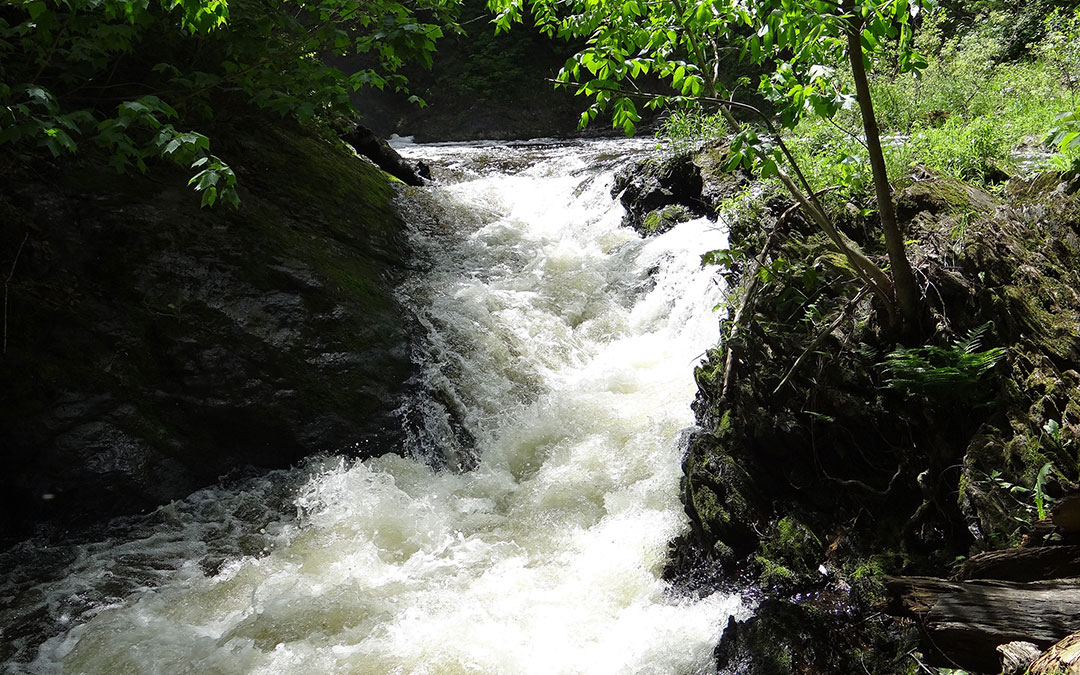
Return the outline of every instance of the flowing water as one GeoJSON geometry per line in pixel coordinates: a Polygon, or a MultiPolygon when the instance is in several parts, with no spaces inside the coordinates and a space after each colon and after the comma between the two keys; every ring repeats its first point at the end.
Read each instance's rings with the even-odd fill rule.
{"type": "Polygon", "coordinates": [[[17,571],[1,582],[5,673],[217,673],[710,673],[712,650],[729,616],[747,611],[735,595],[683,596],[660,579],[669,541],[688,527],[678,497],[681,442],[692,423],[693,364],[717,336],[718,281],[698,264],[700,253],[723,245],[726,237],[712,222],[696,220],[648,241],[619,226],[621,207],[609,197],[612,174],[629,156],[649,151],[649,144],[631,141],[403,146],[402,153],[432,165],[441,183],[402,194],[419,270],[399,291],[426,336],[414,348],[419,374],[401,412],[410,452],[361,462],[330,458],[202,491],[146,517],[120,521],[98,539],[49,548],[31,541],[3,555],[0,566],[17,571]]]}

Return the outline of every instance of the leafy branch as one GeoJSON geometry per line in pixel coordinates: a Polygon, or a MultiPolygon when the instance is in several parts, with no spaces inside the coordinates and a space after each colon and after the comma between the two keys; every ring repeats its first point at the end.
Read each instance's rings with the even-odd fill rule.
{"type": "Polygon", "coordinates": [[[10,0],[0,21],[0,147],[9,146],[25,155],[47,153],[58,160],[80,151],[84,139],[109,153],[107,162],[119,171],[147,172],[150,158],[164,158],[197,170],[188,183],[202,195],[202,205],[236,204],[235,175],[223,159],[210,153],[207,137],[177,127],[199,125],[216,117],[215,108],[241,101],[307,122],[317,117],[356,115],[348,94],[363,87],[406,89],[407,81],[399,71],[408,62],[430,65],[437,40],[448,30],[457,31],[458,0],[159,0],[156,4],[145,0],[10,0]],[[325,63],[324,55],[349,56],[357,66],[349,73],[325,63]]]}

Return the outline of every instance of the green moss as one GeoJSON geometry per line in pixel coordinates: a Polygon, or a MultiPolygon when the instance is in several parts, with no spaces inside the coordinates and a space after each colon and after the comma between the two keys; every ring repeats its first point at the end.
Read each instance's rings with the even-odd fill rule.
{"type": "Polygon", "coordinates": [[[714,545],[712,551],[714,558],[722,564],[726,565],[736,562],[736,554],[733,548],[724,542],[718,540],[714,545]]]}
{"type": "Polygon", "coordinates": [[[780,519],[769,534],[763,541],[761,546],[762,556],[782,567],[790,574],[792,579],[799,577],[806,579],[814,576],[823,554],[821,540],[807,527],[793,516],[788,515],[780,519]]]}
{"type": "Polygon", "coordinates": [[[788,589],[797,581],[797,575],[787,568],[764,556],[759,555],[754,557],[754,561],[759,567],[758,582],[763,588],[770,589],[788,589]]]}
{"type": "Polygon", "coordinates": [[[683,205],[673,204],[650,212],[643,217],[642,232],[648,236],[662,233],[672,229],[675,225],[692,219],[693,215],[683,205]]]}
{"type": "Polygon", "coordinates": [[[724,362],[723,357],[725,353],[721,348],[709,349],[706,353],[706,359],[695,369],[694,373],[699,389],[706,391],[710,391],[718,388],[721,383],[724,367],[724,362]]]}
{"type": "MultiPolygon", "coordinates": [[[[898,214],[909,219],[922,211],[943,217],[952,217],[963,218],[969,214],[992,212],[996,205],[995,199],[985,191],[948,176],[936,176],[931,180],[925,180],[917,182],[904,189],[897,199],[898,214]]],[[[952,230],[956,226],[946,228],[952,230]]]]}
{"type": "Polygon", "coordinates": [[[850,572],[847,572],[846,577],[855,597],[867,605],[877,605],[884,597],[885,587],[884,582],[887,575],[895,572],[903,566],[897,555],[876,555],[869,558],[856,559],[850,572]]]}
{"type": "Polygon", "coordinates": [[[718,426],[718,430],[721,435],[728,433],[732,427],[732,417],[730,409],[725,409],[722,415],[718,426]]]}
{"type": "Polygon", "coordinates": [[[821,542],[808,528],[791,516],[782,518],[777,524],[775,544],[785,550],[791,551],[802,557],[808,552],[808,547],[820,548],[821,542]]]}
{"type": "Polygon", "coordinates": [[[692,507],[705,528],[713,533],[714,537],[722,541],[723,532],[732,524],[731,514],[724,503],[720,500],[714,490],[705,485],[696,485],[692,491],[692,507]]]}
{"type": "Polygon", "coordinates": [[[884,573],[880,559],[876,558],[872,558],[869,560],[861,561],[850,574],[850,577],[853,582],[860,582],[880,580],[884,573]]]}

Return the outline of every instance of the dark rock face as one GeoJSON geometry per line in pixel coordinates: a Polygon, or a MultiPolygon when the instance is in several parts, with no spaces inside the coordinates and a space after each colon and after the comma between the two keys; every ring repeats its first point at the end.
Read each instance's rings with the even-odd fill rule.
{"type": "Polygon", "coordinates": [[[728,149],[725,141],[710,141],[694,152],[677,154],[667,157],[642,160],[623,168],[616,176],[611,195],[619,198],[626,211],[622,224],[634,229],[644,236],[662,234],[682,222],[703,216],[716,217],[724,204],[752,184],[749,174],[743,170],[724,171],[728,158],[728,149]]]}
{"type": "MultiPolygon", "coordinates": [[[[409,82],[409,92],[363,90],[352,95],[357,108],[362,113],[365,124],[381,135],[414,136],[418,142],[490,139],[500,140],[575,136],[582,110],[587,104],[573,94],[574,88],[555,88],[549,78],[555,77],[571,51],[563,40],[526,29],[496,34],[491,28],[475,21],[489,15],[484,0],[464,0],[460,14],[468,25],[468,36],[449,33],[438,41],[438,52],[430,68],[417,64],[401,69],[409,82]],[[412,101],[411,95],[419,96],[427,105],[421,106],[412,101]]],[[[367,67],[364,54],[333,61],[348,72],[367,67]]],[[[593,134],[611,124],[605,121],[596,123],[593,134]]]]}
{"type": "MultiPolygon", "coordinates": [[[[949,575],[958,556],[1019,543],[1037,516],[1035,506],[1009,496],[1013,486],[1031,490],[1047,463],[1054,473],[1041,489],[1057,498],[1080,483],[1075,451],[1080,433],[1080,295],[1080,201],[1059,175],[1046,175],[1029,181],[1013,180],[1006,189],[1009,203],[945,177],[927,177],[897,194],[913,265],[926,283],[925,344],[903,346],[878,323],[871,301],[853,302],[857,288],[820,234],[785,203],[767,199],[746,218],[732,223],[731,241],[740,261],[758,255],[772,276],[750,299],[739,289],[734,302],[747,302],[739,334],[708,354],[696,373],[699,391],[695,409],[701,430],[691,441],[684,460],[683,497],[703,554],[761,588],[770,598],[746,625],[732,625],[717,653],[718,666],[742,673],[902,672],[910,668],[917,632],[875,614],[886,574],[949,575]],[[1002,357],[983,369],[938,379],[929,347],[941,353],[974,355],[998,347],[1002,357]],[[830,321],[846,312],[850,319],[837,325],[798,371],[791,366],[830,321]],[[910,358],[915,376],[903,382],[898,378],[896,354],[910,358]],[[803,318],[809,301],[821,318],[803,318]]],[[[730,279],[744,281],[758,270],[747,262],[734,264],[730,279]]],[[[921,658],[933,665],[947,665],[924,641],[921,658]]],[[[840,224],[859,237],[859,221],[840,224]]],[[[873,256],[875,240],[862,241],[873,256]]]]}
{"type": "Polygon", "coordinates": [[[200,209],[183,176],[162,167],[151,180],[105,173],[94,163],[10,182],[0,199],[0,261],[6,276],[25,237],[10,283],[0,413],[0,458],[3,462],[0,537],[21,536],[38,522],[77,524],[149,508],[184,495],[241,466],[280,467],[319,451],[379,454],[394,449],[399,428],[394,415],[411,370],[405,314],[391,292],[405,269],[407,253],[403,227],[392,206],[393,187],[383,173],[345,150],[299,129],[237,127],[214,135],[215,151],[232,164],[240,180],[242,205],[238,211],[200,209]]]}
{"type": "Polygon", "coordinates": [[[612,192],[613,197],[618,196],[626,211],[622,223],[647,236],[665,232],[681,222],[710,213],[710,209],[702,199],[704,185],[701,170],[694,162],[694,155],[684,154],[662,159],[655,158],[636,163],[621,170],[616,177],[612,192]]]}

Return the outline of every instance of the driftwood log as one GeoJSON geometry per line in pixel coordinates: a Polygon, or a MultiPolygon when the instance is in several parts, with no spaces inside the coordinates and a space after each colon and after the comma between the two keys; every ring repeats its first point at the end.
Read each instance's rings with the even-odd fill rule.
{"type": "Polygon", "coordinates": [[[1000,673],[1001,663],[997,647],[1014,641],[1029,642],[1045,649],[1080,629],[1080,579],[1020,583],[988,580],[955,582],[926,577],[897,577],[886,579],[887,613],[916,620],[923,634],[926,657],[932,664],[988,673],[1000,673]]]}
{"type": "Polygon", "coordinates": [[[425,164],[418,174],[418,168],[411,165],[383,139],[377,136],[368,128],[353,122],[339,122],[343,128],[339,130],[339,135],[343,140],[351,145],[357,153],[368,158],[385,171],[401,180],[408,185],[417,186],[424,184],[424,178],[431,179],[430,171],[425,164]]]}
{"type": "Polygon", "coordinates": [[[1028,642],[1017,641],[997,646],[996,651],[1001,655],[1001,675],[1025,675],[1029,667],[1043,652],[1038,646],[1028,642]]]}

